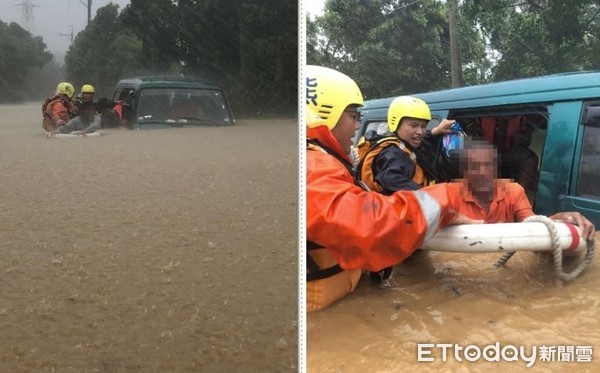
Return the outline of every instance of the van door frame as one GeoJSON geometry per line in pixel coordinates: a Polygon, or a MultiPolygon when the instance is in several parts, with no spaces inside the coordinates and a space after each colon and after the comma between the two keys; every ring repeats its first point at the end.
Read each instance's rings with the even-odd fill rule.
{"type": "Polygon", "coordinates": [[[580,111],[579,120],[577,126],[572,166],[571,165],[568,190],[566,194],[560,196],[559,211],[577,211],[581,213],[591,220],[596,221],[600,221],[600,197],[588,196],[583,196],[577,195],[584,140],[584,135],[586,127],[584,123],[585,107],[590,104],[600,104],[599,100],[590,100],[586,101],[580,101],[580,111]]]}

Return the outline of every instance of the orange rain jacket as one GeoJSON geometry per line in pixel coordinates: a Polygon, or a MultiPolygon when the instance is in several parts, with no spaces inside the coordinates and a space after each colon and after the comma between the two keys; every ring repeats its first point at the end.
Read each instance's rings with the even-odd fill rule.
{"type": "Polygon", "coordinates": [[[75,107],[71,102],[64,100],[59,96],[57,95],[43,107],[43,128],[47,131],[52,131],[64,124],[74,117],[75,107]]]}
{"type": "Polygon", "coordinates": [[[378,271],[397,264],[413,253],[426,240],[432,237],[438,229],[449,224],[458,211],[463,185],[458,183],[442,183],[415,191],[399,191],[388,196],[372,191],[366,191],[356,184],[350,169],[350,160],[326,126],[307,128],[306,210],[307,214],[306,228],[307,244],[307,311],[320,310],[353,291],[358,283],[362,270],[378,271]]]}

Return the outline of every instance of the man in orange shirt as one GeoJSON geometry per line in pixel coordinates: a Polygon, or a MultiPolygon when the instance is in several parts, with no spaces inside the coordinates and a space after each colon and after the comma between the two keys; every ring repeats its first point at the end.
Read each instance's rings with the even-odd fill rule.
{"type": "MultiPolygon", "coordinates": [[[[488,143],[483,141],[467,140],[464,145],[464,149],[460,153],[460,170],[463,176],[464,189],[465,195],[459,212],[473,219],[482,219],[486,223],[520,222],[530,216],[535,215],[531,205],[522,186],[507,179],[497,179],[497,167],[498,157],[496,149],[488,143]]],[[[550,217],[554,220],[560,220],[579,226],[583,237],[588,240],[594,240],[595,228],[593,224],[578,212],[560,212],[550,217]]]]}

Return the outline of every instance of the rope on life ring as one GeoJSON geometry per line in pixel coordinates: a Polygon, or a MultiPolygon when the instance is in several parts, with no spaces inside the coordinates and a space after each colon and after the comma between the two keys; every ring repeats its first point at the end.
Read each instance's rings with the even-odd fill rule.
{"type": "MultiPolygon", "coordinates": [[[[555,273],[563,281],[567,282],[571,281],[579,276],[592,261],[595,255],[595,241],[587,242],[587,247],[585,255],[579,264],[570,272],[563,272],[563,250],[560,246],[560,243],[558,233],[553,221],[548,217],[540,215],[536,215],[525,218],[524,222],[540,222],[544,223],[550,232],[553,249],[555,273]]],[[[499,260],[495,263],[495,267],[499,267],[504,266],[509,259],[513,256],[515,251],[504,253],[499,260]]]]}

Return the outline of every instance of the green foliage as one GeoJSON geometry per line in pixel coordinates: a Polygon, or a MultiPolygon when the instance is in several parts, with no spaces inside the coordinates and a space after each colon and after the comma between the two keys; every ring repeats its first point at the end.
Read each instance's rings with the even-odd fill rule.
{"type": "MultiPolygon", "coordinates": [[[[384,0],[365,1],[359,0],[326,0],[324,15],[307,23],[307,62],[337,68],[355,79],[367,97],[378,97],[420,92],[450,87],[450,58],[448,16],[445,1],[428,0],[420,1],[384,0]]],[[[553,73],[590,69],[598,69],[600,65],[600,44],[598,40],[600,29],[600,5],[595,0],[575,0],[567,2],[559,0],[463,0],[458,3],[456,35],[461,52],[463,81],[466,85],[553,73]]]]}
{"type": "Polygon", "coordinates": [[[141,0],[132,0],[129,6],[126,6],[119,19],[120,27],[131,30],[136,37],[141,40],[142,50],[139,62],[143,70],[148,71],[165,73],[170,72],[170,68],[173,64],[178,62],[177,42],[179,30],[184,24],[178,14],[176,6],[169,0],[155,0],[151,1],[141,0]]]}
{"type": "Polygon", "coordinates": [[[388,0],[366,1],[358,0],[328,0],[325,5],[325,14],[315,21],[315,25],[311,25],[310,32],[318,31],[321,35],[310,35],[308,40],[317,41],[318,51],[311,50],[307,55],[309,63],[317,63],[339,69],[356,79],[366,97],[377,97],[388,95],[431,90],[448,85],[450,81],[449,48],[447,21],[445,17],[445,6],[439,2],[428,0],[417,2],[407,2],[388,0]]]}
{"type": "Polygon", "coordinates": [[[110,90],[119,79],[128,75],[149,74],[186,74],[212,80],[223,86],[227,92],[236,116],[275,114],[295,114],[297,103],[297,3],[274,0],[235,0],[228,2],[205,0],[159,0],[153,1],[133,0],[119,15],[117,6],[112,4],[100,9],[94,19],[86,29],[79,34],[65,59],[69,78],[77,83],[90,82],[101,89],[103,95],[110,94],[110,90]]]}
{"type": "Polygon", "coordinates": [[[183,27],[179,31],[180,59],[185,62],[185,72],[217,81],[228,91],[234,112],[250,114],[287,113],[295,112],[297,105],[297,5],[293,2],[274,0],[237,0],[228,2],[183,0],[178,2],[178,9],[183,27]]]}
{"type": "MultiPolygon", "coordinates": [[[[110,48],[115,38],[118,13],[118,5],[111,4],[98,10],[97,14],[84,31],[80,32],[75,39],[73,44],[70,48],[65,57],[65,61],[68,80],[75,86],[77,94],[82,84],[91,84],[95,87],[96,97],[106,96],[110,94],[111,89],[115,82],[109,79],[115,77],[116,71],[109,71],[108,67],[111,65],[112,59],[116,57],[114,52],[110,48]]],[[[127,49],[123,52],[127,53],[127,49]]]]}
{"type": "Polygon", "coordinates": [[[40,37],[34,37],[16,23],[6,24],[0,21],[0,102],[13,102],[21,100],[23,89],[23,84],[28,74],[32,71],[43,66],[52,59],[52,54],[46,51],[45,45],[40,37]]]}

